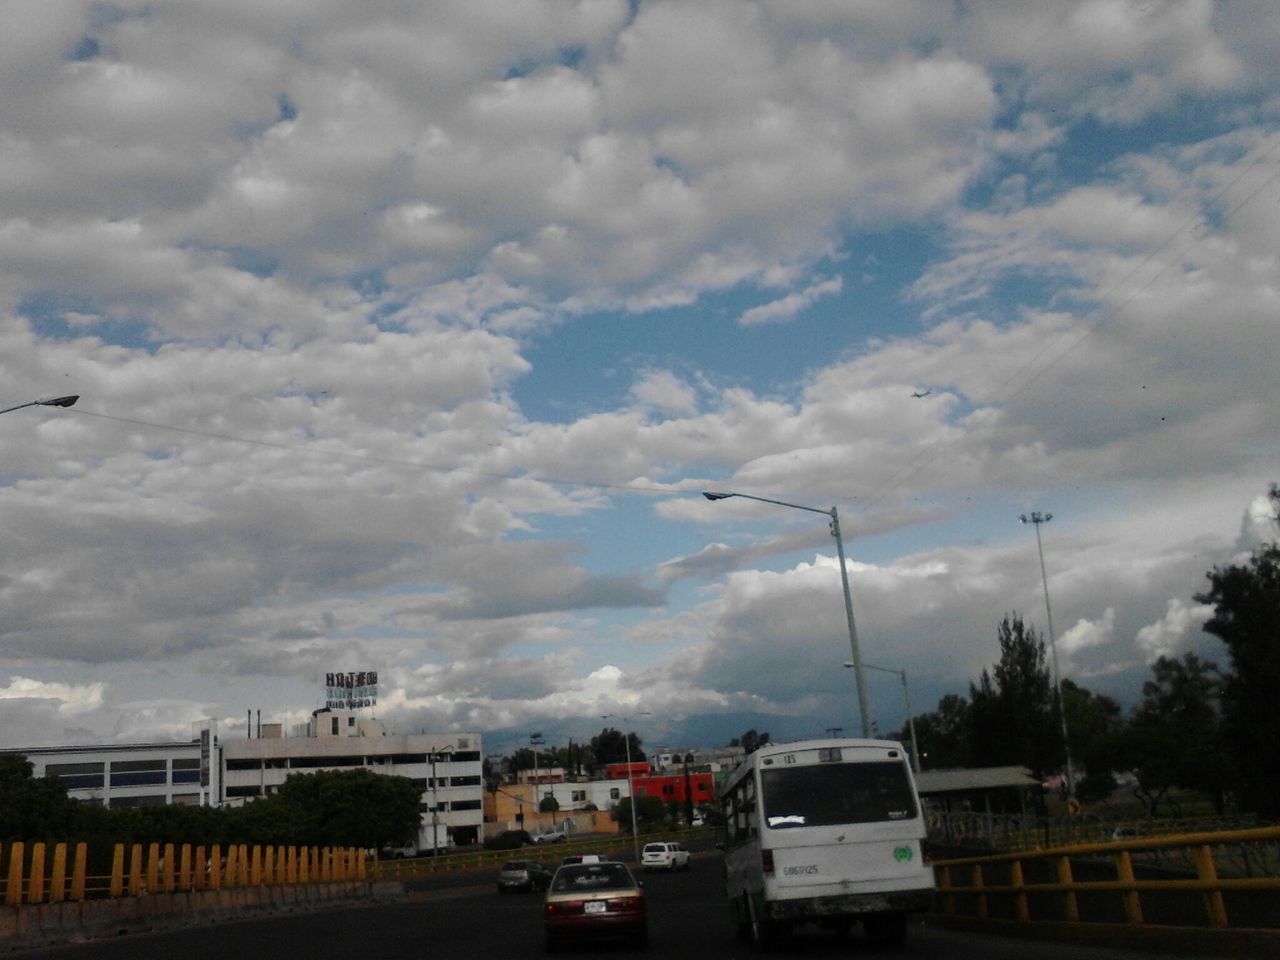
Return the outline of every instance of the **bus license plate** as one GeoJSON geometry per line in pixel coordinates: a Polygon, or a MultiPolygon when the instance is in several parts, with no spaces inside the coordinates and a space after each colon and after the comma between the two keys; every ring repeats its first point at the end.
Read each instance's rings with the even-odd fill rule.
{"type": "Polygon", "coordinates": [[[604,913],[607,909],[607,904],[603,901],[589,901],[585,903],[584,912],[588,914],[604,913]]]}

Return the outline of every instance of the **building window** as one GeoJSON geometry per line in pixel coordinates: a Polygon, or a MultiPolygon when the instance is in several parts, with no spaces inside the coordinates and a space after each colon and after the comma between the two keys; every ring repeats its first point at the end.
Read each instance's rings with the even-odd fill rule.
{"type": "Polygon", "coordinates": [[[141,795],[143,796],[119,797],[113,797],[110,803],[110,807],[158,807],[167,805],[167,798],[163,795],[141,795]]]}
{"type": "Polygon", "coordinates": [[[311,757],[298,757],[292,758],[292,768],[323,768],[360,767],[364,765],[362,756],[313,756],[311,757]]]}
{"type": "Polygon", "coordinates": [[[110,786],[115,787],[165,784],[168,780],[167,762],[164,758],[156,759],[128,761],[113,761],[110,766],[110,786]]]}
{"type": "Polygon", "coordinates": [[[571,800],[575,803],[586,802],[586,790],[573,790],[571,793],[571,800]]]}
{"type": "Polygon", "coordinates": [[[469,810],[477,810],[482,808],[482,800],[454,800],[451,805],[452,811],[469,810]]]}
{"type": "Polygon", "coordinates": [[[64,787],[69,790],[76,789],[101,788],[105,784],[104,764],[100,762],[94,763],[82,763],[48,764],[45,768],[45,777],[58,777],[64,787]]]}
{"type": "Polygon", "coordinates": [[[336,716],[331,719],[331,731],[332,735],[337,736],[339,733],[339,720],[336,716]]]}
{"type": "Polygon", "coordinates": [[[226,793],[227,797],[255,797],[260,795],[260,787],[255,785],[253,786],[231,786],[226,788],[226,793]]]}
{"type": "Polygon", "coordinates": [[[620,799],[620,789],[615,787],[610,789],[610,799],[616,800],[620,799]]]}
{"type": "Polygon", "coordinates": [[[479,786],[481,783],[481,776],[465,776],[463,777],[453,777],[449,779],[449,784],[454,787],[473,786],[479,786]]]}

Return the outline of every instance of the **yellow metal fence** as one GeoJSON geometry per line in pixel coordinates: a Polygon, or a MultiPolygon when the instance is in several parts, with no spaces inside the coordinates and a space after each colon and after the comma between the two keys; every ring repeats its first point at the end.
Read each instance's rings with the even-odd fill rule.
{"type": "Polygon", "coordinates": [[[366,851],[356,848],[327,848],[244,845],[138,844],[115,844],[109,874],[91,875],[87,844],[12,843],[0,846],[0,886],[6,906],[133,896],[151,893],[355,880],[364,880],[368,875],[366,851]]]}
{"type": "Polygon", "coordinates": [[[1211,928],[1280,928],[1280,827],[1156,837],[935,861],[940,910],[944,915],[1013,920],[1028,923],[1045,920],[1159,926],[1205,926],[1211,928]]]}

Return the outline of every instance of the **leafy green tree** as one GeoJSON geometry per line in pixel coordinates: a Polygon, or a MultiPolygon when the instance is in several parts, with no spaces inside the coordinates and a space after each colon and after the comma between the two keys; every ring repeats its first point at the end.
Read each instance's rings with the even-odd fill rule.
{"type": "MultiPolygon", "coordinates": [[[[952,769],[969,765],[970,752],[969,745],[969,703],[965,697],[954,694],[947,694],[940,701],[934,711],[916,716],[914,722],[922,769],[952,769]]],[[[902,729],[889,736],[906,744],[910,744],[910,727],[904,724],[902,729]]]]}
{"type": "MultiPolygon", "coordinates": [[[[1280,688],[1280,544],[1270,543],[1257,550],[1247,563],[1214,568],[1208,575],[1210,589],[1194,598],[1215,608],[1203,630],[1221,639],[1230,653],[1231,671],[1225,678],[1221,701],[1226,741],[1235,757],[1242,804],[1268,820],[1280,820],[1280,712],[1276,703],[1280,688]]],[[[1280,489],[1271,486],[1272,503],[1280,503],[1280,489]]]]}
{"type": "Polygon", "coordinates": [[[729,746],[742,746],[745,755],[750,755],[761,747],[770,743],[770,735],[767,731],[759,732],[753,728],[744,732],[741,737],[731,739],[729,746]]]}
{"type": "Polygon", "coordinates": [[[0,755],[0,841],[28,841],[64,839],[72,835],[76,819],[76,803],[67,797],[65,788],[57,778],[36,779],[32,775],[35,766],[23,756],[14,754],[0,755]]]}
{"type": "Polygon", "coordinates": [[[288,842],[320,846],[324,845],[378,847],[416,837],[420,821],[419,808],[420,790],[410,778],[382,775],[366,769],[320,772],[290,776],[275,795],[245,805],[242,812],[265,833],[287,829],[295,838],[288,842]]]}
{"type": "Polygon", "coordinates": [[[1113,771],[1124,767],[1123,737],[1126,726],[1121,706],[1112,698],[1094,693],[1065,678],[1061,683],[1073,761],[1078,768],[1077,796],[1085,802],[1107,799],[1117,787],[1113,771]]]}
{"type": "Polygon", "coordinates": [[[540,799],[538,808],[540,812],[555,812],[560,810],[560,804],[556,797],[551,793],[547,793],[540,799]]]}
{"type": "Polygon", "coordinates": [[[644,761],[648,758],[641,748],[641,740],[634,732],[624,735],[619,731],[611,727],[607,727],[590,740],[590,751],[599,765],[625,762],[627,758],[627,741],[630,741],[630,758],[632,762],[644,761]]]}
{"type": "Polygon", "coordinates": [[[1220,714],[1221,678],[1215,665],[1187,652],[1182,659],[1162,657],[1153,665],[1153,677],[1143,685],[1143,700],[1131,722],[1128,737],[1130,759],[1139,783],[1136,795],[1147,805],[1149,814],[1154,816],[1172,788],[1198,791],[1210,797],[1219,813],[1223,812],[1230,770],[1223,748],[1220,714]]]}
{"type": "MultiPolygon", "coordinates": [[[[666,821],[667,812],[665,803],[659,797],[643,795],[636,799],[636,814],[637,828],[640,833],[651,832],[662,828],[666,821]]],[[[612,809],[613,818],[620,826],[623,832],[631,833],[631,798],[622,798],[612,809]]]]}
{"type": "Polygon", "coordinates": [[[1063,755],[1052,682],[1045,660],[1045,647],[1038,635],[1016,615],[1004,618],[997,629],[1001,655],[993,674],[984,668],[979,683],[970,685],[969,727],[972,762],[980,766],[1017,764],[1029,767],[1035,776],[1042,777],[1060,766],[1063,755]]]}

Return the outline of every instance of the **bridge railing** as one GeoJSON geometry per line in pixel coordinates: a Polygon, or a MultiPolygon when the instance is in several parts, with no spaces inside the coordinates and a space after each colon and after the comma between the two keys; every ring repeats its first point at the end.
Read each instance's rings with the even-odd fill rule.
{"type": "Polygon", "coordinates": [[[1260,826],[1255,819],[1222,817],[1109,819],[1089,814],[1069,816],[1041,817],[1031,814],[998,814],[982,812],[953,812],[929,811],[926,817],[929,839],[939,844],[972,847],[989,847],[995,850],[1012,850],[1102,842],[1107,840],[1250,829],[1260,826]]]}
{"type": "Polygon", "coordinates": [[[0,846],[0,901],[9,906],[115,898],[145,894],[365,879],[367,875],[366,851],[355,848],[327,848],[244,845],[138,844],[114,844],[108,873],[91,873],[88,844],[53,844],[16,842],[0,846]]]}
{"type": "Polygon", "coordinates": [[[1046,921],[1118,923],[1140,925],[1265,929],[1280,929],[1280,826],[1247,830],[1150,837],[935,861],[939,904],[942,915],[1011,920],[1027,923],[1046,921]]]}

